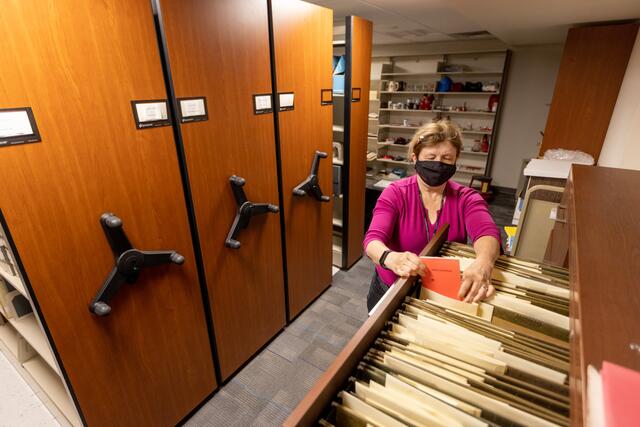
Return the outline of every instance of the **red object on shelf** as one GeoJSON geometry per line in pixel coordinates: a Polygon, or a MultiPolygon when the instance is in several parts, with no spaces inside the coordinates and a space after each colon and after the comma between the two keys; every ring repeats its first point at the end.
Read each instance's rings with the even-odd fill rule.
{"type": "Polygon", "coordinates": [[[489,96],[488,105],[488,111],[492,112],[496,111],[494,109],[494,106],[498,103],[499,99],[499,95],[494,95],[496,94],[489,96]]]}
{"type": "Polygon", "coordinates": [[[485,153],[487,153],[489,150],[489,146],[488,137],[487,135],[483,135],[481,143],[481,151],[485,153]]]}

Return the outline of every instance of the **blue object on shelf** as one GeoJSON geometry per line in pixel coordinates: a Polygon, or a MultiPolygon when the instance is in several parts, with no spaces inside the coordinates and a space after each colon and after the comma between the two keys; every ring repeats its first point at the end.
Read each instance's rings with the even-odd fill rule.
{"type": "Polygon", "coordinates": [[[436,91],[439,92],[449,92],[451,89],[452,84],[452,80],[447,76],[443,76],[439,82],[438,81],[436,91]]]}
{"type": "Polygon", "coordinates": [[[333,93],[336,94],[344,94],[345,82],[345,76],[343,75],[334,75],[333,78],[333,93]]]}
{"type": "Polygon", "coordinates": [[[344,75],[344,74],[346,70],[346,61],[344,56],[334,56],[334,62],[333,75],[344,75]]]}
{"type": "Polygon", "coordinates": [[[407,176],[407,172],[406,169],[400,168],[394,168],[392,171],[392,173],[402,178],[406,177],[407,176]]]}

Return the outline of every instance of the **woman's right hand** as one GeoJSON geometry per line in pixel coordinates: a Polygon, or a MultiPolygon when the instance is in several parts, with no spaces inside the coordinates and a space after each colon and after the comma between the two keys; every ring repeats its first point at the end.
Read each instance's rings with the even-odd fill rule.
{"type": "Polygon", "coordinates": [[[420,260],[418,256],[410,252],[390,252],[385,260],[385,266],[395,273],[397,275],[403,278],[407,278],[410,276],[423,275],[426,267],[420,260]]]}

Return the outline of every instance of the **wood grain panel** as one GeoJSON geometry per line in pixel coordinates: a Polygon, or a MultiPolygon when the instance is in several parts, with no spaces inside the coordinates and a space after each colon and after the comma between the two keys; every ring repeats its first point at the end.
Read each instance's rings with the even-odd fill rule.
{"type": "Polygon", "coordinates": [[[640,171],[573,165],[571,178],[573,189],[569,210],[569,223],[571,239],[570,254],[570,263],[572,298],[571,314],[574,324],[572,340],[572,347],[579,372],[572,371],[572,404],[576,404],[572,410],[573,416],[579,417],[586,408],[579,405],[586,393],[586,369],[589,364],[599,369],[604,360],[640,371],[640,355],[632,344],[640,344],[640,316],[640,293],[637,288],[640,275],[640,226],[638,222],[637,210],[640,205],[640,171]]]}
{"type": "MultiPolygon", "coordinates": [[[[315,425],[322,412],[327,409],[338,392],[346,382],[388,321],[412,289],[416,277],[405,279],[399,278],[385,296],[385,300],[380,306],[375,313],[370,316],[338,355],[329,367],[317,381],[314,386],[294,410],[284,424],[286,427],[315,425]]],[[[436,256],[447,237],[449,225],[443,224],[419,255],[424,256],[436,256]]]]}
{"type": "MultiPolygon", "coordinates": [[[[350,123],[348,149],[349,153],[348,204],[348,214],[346,252],[344,265],[348,268],[361,258],[363,252],[366,178],[366,158],[367,146],[370,79],[372,31],[373,23],[359,17],[348,17],[351,22],[351,88],[360,88],[361,98],[359,102],[351,102],[350,123]]],[[[345,93],[345,103],[349,99],[349,94],[345,93]]]]}
{"type": "Polygon", "coordinates": [[[332,105],[321,106],[321,89],[332,89],[332,62],[333,10],[297,0],[273,0],[272,7],[275,61],[278,93],[294,92],[295,110],[279,112],[279,138],[281,158],[283,204],[285,224],[289,308],[289,319],[294,318],[331,283],[332,245],[332,210],[333,199],[329,202],[320,202],[310,196],[294,196],[292,190],[307,178],[316,151],[326,152],[329,157],[321,160],[318,174],[321,188],[326,195],[332,196],[332,105]]]}
{"type": "Polygon", "coordinates": [[[567,38],[556,82],[554,93],[540,150],[541,155],[549,148],[560,148],[581,150],[593,156],[597,162],[626,69],[629,57],[634,44],[639,24],[595,26],[570,29],[567,38]]]}
{"type": "Polygon", "coordinates": [[[177,98],[204,96],[208,99],[209,120],[181,125],[211,305],[222,376],[226,379],[284,326],[285,318],[280,222],[278,214],[267,214],[254,217],[247,229],[241,231],[238,239],[242,245],[238,250],[225,247],[224,242],[236,213],[236,205],[229,182],[230,175],[237,175],[246,179],[245,191],[249,201],[278,204],[278,195],[273,114],[254,115],[252,95],[271,93],[267,3],[262,0],[161,0],[162,24],[167,38],[168,54],[177,98]]]}
{"type": "Polygon", "coordinates": [[[129,101],[137,99],[161,99],[166,97],[151,8],[147,0],[108,0],[93,2],[23,0],[3,3],[0,18],[0,62],[4,64],[0,79],[0,108],[32,106],[42,138],[42,143],[0,148],[0,172],[2,187],[0,205],[42,312],[88,426],[164,425],[175,424],[215,389],[215,379],[175,147],[171,127],[136,130],[129,101]],[[115,263],[99,221],[101,214],[110,210],[121,217],[130,240],[139,249],[174,249],[186,257],[185,265],[156,267],[142,272],[137,283],[124,286],[112,302],[113,312],[103,319],[90,314],[88,306],[115,263]]]}

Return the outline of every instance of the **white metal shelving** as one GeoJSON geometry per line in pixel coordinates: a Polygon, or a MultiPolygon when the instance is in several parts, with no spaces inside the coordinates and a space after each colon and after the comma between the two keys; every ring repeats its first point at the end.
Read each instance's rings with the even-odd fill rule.
{"type": "Polygon", "coordinates": [[[61,375],[58,368],[46,338],[34,314],[30,314],[20,318],[12,318],[8,319],[9,322],[18,332],[35,350],[50,367],[59,375],[61,375]]]}
{"type": "MultiPolygon", "coordinates": [[[[72,400],[68,393],[47,337],[36,316],[33,304],[20,275],[12,275],[0,266],[0,277],[9,285],[15,289],[31,303],[32,313],[19,317],[9,317],[0,306],[0,340],[4,345],[0,347],[8,349],[6,356],[15,360],[14,364],[20,375],[36,384],[44,393],[71,425],[76,426],[81,425],[72,400]]],[[[7,247],[4,231],[0,229],[0,236],[7,247]]],[[[10,253],[11,259],[16,258],[10,253]]]]}
{"type": "Polygon", "coordinates": [[[23,363],[24,368],[38,384],[54,404],[73,426],[80,426],[81,424],[78,418],[73,404],[62,381],[39,356],[36,356],[23,363]]]}
{"type": "Polygon", "coordinates": [[[0,277],[6,281],[10,285],[23,295],[25,298],[30,299],[30,298],[27,292],[26,287],[20,278],[21,277],[11,275],[10,273],[6,272],[0,267],[0,277]]]}
{"type": "Polygon", "coordinates": [[[381,77],[401,77],[424,76],[490,76],[494,76],[503,75],[502,71],[497,71],[494,70],[490,71],[471,71],[449,72],[420,72],[416,73],[408,72],[386,73],[381,73],[381,77]]]}
{"type": "Polygon", "coordinates": [[[380,111],[398,112],[409,113],[419,113],[426,114],[443,113],[448,115],[451,114],[455,114],[476,115],[474,114],[494,116],[497,113],[488,111],[467,111],[445,110],[434,110],[436,109],[428,110],[401,109],[380,108],[379,112],[380,111]]]}
{"type": "Polygon", "coordinates": [[[373,169],[372,176],[386,176],[392,166],[406,168],[409,175],[413,173],[410,162],[381,158],[409,146],[386,141],[387,138],[402,137],[407,138],[424,124],[429,122],[438,115],[450,118],[461,130],[464,148],[458,162],[458,171],[454,176],[454,180],[468,185],[472,175],[486,173],[494,145],[495,130],[499,112],[489,110],[489,98],[496,95],[502,97],[502,89],[505,65],[510,53],[507,50],[479,52],[458,52],[415,55],[403,55],[378,58],[383,63],[377,74],[371,76],[373,91],[377,84],[377,96],[380,100],[380,104],[372,104],[369,113],[378,113],[378,122],[370,120],[369,131],[377,136],[369,138],[369,150],[377,152],[378,158],[367,163],[373,169]],[[475,82],[497,82],[495,91],[475,92],[453,91],[424,91],[416,89],[437,83],[444,76],[448,76],[456,83],[475,82]],[[429,110],[419,110],[403,108],[387,108],[387,103],[402,103],[404,97],[415,103],[424,95],[432,95],[436,98],[432,104],[437,108],[429,110]],[[490,152],[471,151],[470,147],[484,137],[488,137],[490,152]],[[390,80],[407,82],[406,91],[386,90],[390,80]],[[461,65],[461,71],[441,71],[445,65],[461,65]],[[401,123],[403,118],[412,118],[406,126],[401,123]],[[376,105],[385,107],[375,109],[376,105]]]}
{"type": "Polygon", "coordinates": [[[380,91],[381,94],[390,95],[388,94],[395,95],[400,95],[404,94],[417,95],[427,94],[440,95],[454,95],[464,96],[483,95],[487,96],[499,94],[501,92],[450,92],[452,91],[446,92],[420,91],[380,91]]]}

